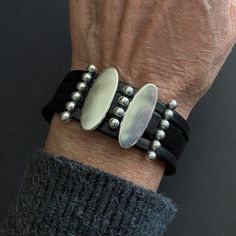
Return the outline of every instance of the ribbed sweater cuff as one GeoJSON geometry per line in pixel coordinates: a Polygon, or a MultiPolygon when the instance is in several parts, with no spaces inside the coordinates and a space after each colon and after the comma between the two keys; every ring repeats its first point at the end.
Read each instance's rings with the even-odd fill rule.
{"type": "Polygon", "coordinates": [[[126,180],[103,171],[63,157],[56,157],[48,154],[42,151],[37,151],[32,159],[26,174],[17,198],[4,224],[0,229],[1,235],[43,235],[52,236],[57,235],[61,236],[87,235],[160,235],[165,231],[167,225],[173,218],[176,210],[171,200],[158,193],[155,193],[138,186],[126,180]]]}

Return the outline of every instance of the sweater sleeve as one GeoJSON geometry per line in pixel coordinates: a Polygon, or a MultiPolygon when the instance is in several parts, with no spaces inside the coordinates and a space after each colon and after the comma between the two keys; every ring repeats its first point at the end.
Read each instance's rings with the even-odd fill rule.
{"type": "Polygon", "coordinates": [[[162,235],[168,224],[174,217],[176,210],[171,200],[158,193],[145,189],[126,180],[103,171],[63,157],[55,157],[40,150],[35,153],[30,163],[16,199],[10,210],[8,215],[0,229],[0,234],[5,236],[12,235],[23,236],[27,235],[32,236],[36,235],[59,236],[65,236],[86,235],[90,236],[120,235],[141,236],[162,235]]]}

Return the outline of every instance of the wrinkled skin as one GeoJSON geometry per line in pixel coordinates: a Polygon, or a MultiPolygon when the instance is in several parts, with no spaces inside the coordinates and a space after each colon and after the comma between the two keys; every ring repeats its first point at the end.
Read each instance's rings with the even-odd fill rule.
{"type": "Polygon", "coordinates": [[[167,102],[170,98],[176,98],[179,102],[179,110],[186,118],[194,105],[199,99],[210,87],[236,40],[236,0],[164,0],[147,1],[141,0],[109,0],[79,1],[73,0],[71,4],[72,39],[73,47],[73,68],[84,68],[90,61],[101,68],[112,65],[118,68],[124,80],[138,87],[150,81],[158,85],[160,90],[160,97],[167,102]]]}
{"type": "MultiPolygon", "coordinates": [[[[117,68],[121,76],[121,80],[128,82],[134,86],[139,87],[149,82],[159,85],[160,99],[166,102],[174,97],[179,103],[178,110],[186,119],[195,104],[210,87],[236,40],[236,0],[115,0],[70,0],[70,11],[72,42],[72,69],[86,69],[88,64],[93,63],[101,70],[105,67],[112,66],[117,68]]],[[[104,170],[113,174],[127,179],[141,186],[156,191],[164,173],[165,165],[160,159],[153,162],[146,161],[143,152],[135,148],[124,150],[118,145],[116,141],[98,132],[84,132],[77,123],[72,121],[64,125],[55,114],[45,146],[45,150],[54,154],[61,155],[104,170]]]]}

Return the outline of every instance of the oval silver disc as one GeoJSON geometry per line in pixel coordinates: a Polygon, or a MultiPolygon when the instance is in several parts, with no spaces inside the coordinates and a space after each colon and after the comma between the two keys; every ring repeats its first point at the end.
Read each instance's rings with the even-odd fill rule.
{"type": "Polygon", "coordinates": [[[106,69],[99,74],[86,97],[82,110],[81,117],[81,125],[83,129],[87,131],[96,129],[100,124],[102,122],[108,111],[114,98],[118,85],[119,76],[116,69],[111,67],[106,69]]]}
{"type": "Polygon", "coordinates": [[[157,87],[153,84],[147,84],[141,88],[135,95],[133,99],[130,103],[126,111],[123,119],[120,125],[119,136],[119,143],[121,147],[127,149],[135,145],[142,136],[145,130],[146,129],[154,111],[158,97],[158,91],[157,87]]]}

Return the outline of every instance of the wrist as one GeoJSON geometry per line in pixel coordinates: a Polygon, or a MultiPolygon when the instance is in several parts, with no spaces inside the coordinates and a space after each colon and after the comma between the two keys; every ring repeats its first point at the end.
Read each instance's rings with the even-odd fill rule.
{"type": "MultiPolygon", "coordinates": [[[[114,67],[118,69],[119,73],[120,80],[125,82],[136,87],[141,87],[148,82],[154,84],[158,87],[159,91],[158,100],[164,103],[168,103],[172,99],[176,99],[178,102],[178,106],[176,110],[183,118],[187,119],[192,109],[196,102],[193,102],[194,99],[197,100],[197,98],[190,98],[185,90],[187,89],[182,89],[180,84],[174,81],[178,81],[174,72],[171,73],[163,70],[161,73],[164,78],[161,78],[150,70],[151,71],[142,71],[139,67],[134,65],[128,69],[126,65],[114,63],[114,67]],[[166,79],[171,77],[176,79],[166,79]]],[[[78,59],[76,53],[72,58],[71,70],[82,70],[87,67],[89,63],[85,60],[78,59]]],[[[96,66],[99,71],[109,66],[108,64],[96,62],[96,66]]]]}
{"type": "Polygon", "coordinates": [[[165,165],[162,161],[158,160],[154,162],[150,162],[145,159],[143,152],[134,148],[127,150],[121,148],[116,141],[96,131],[92,132],[85,132],[79,126],[77,122],[72,121],[65,124],[60,121],[58,115],[55,115],[52,121],[49,133],[44,148],[48,152],[57,155],[62,155],[66,157],[103,170],[130,181],[138,185],[151,190],[156,191],[160,183],[165,169],[165,165]]]}

